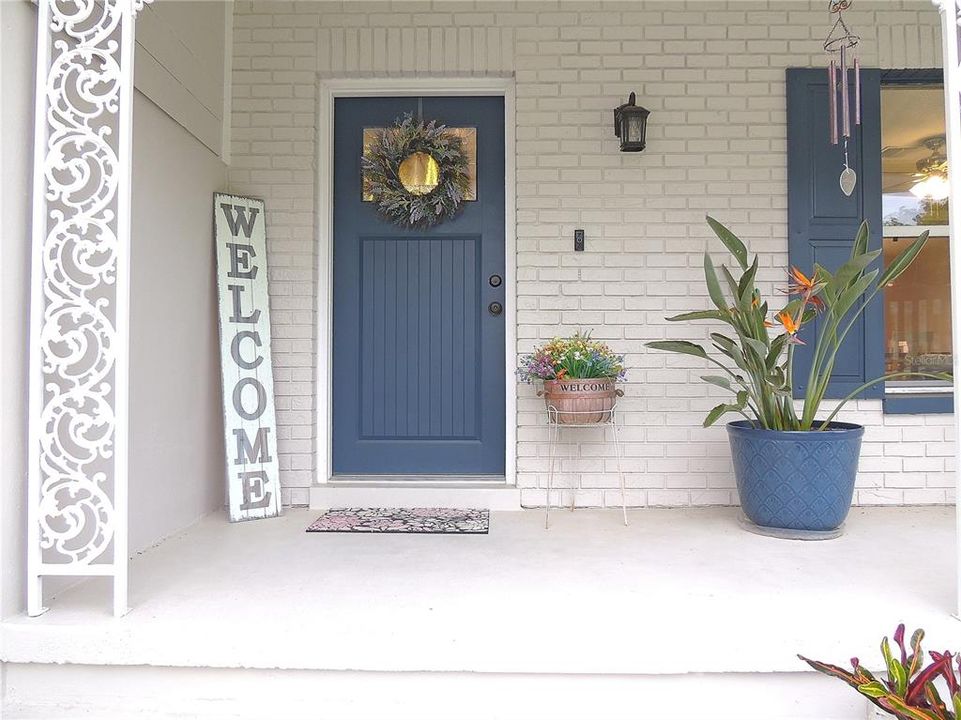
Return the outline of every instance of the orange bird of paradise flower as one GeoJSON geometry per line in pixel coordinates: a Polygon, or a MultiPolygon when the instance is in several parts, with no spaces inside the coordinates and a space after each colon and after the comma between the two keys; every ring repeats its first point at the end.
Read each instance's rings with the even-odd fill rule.
{"type": "Polygon", "coordinates": [[[792,341],[801,344],[805,344],[801,340],[795,337],[799,329],[799,325],[795,321],[791,314],[785,311],[781,311],[776,316],[786,331],[791,337],[792,341]]]}
{"type": "Polygon", "coordinates": [[[808,277],[795,266],[792,266],[790,273],[791,283],[789,291],[793,293],[804,293],[813,292],[814,288],[814,279],[808,277]]]}

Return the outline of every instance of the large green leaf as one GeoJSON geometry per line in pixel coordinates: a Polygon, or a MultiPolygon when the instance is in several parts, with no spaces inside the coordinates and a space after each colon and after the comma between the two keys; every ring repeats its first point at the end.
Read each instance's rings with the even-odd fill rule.
{"type": "Polygon", "coordinates": [[[886,269],[878,280],[878,285],[883,288],[892,282],[906,270],[913,262],[917,256],[923,249],[928,239],[929,231],[925,230],[914,242],[897,256],[886,269]]]}
{"type": "Polygon", "coordinates": [[[831,281],[833,288],[837,294],[841,293],[858,279],[866,268],[880,256],[881,250],[875,250],[855,257],[848,261],[837,270],[831,281]]]}
{"type": "Polygon", "coordinates": [[[778,336],[771,342],[771,346],[766,359],[765,364],[768,369],[773,369],[777,362],[787,342],[789,336],[785,333],[778,336]]]}
{"type": "Polygon", "coordinates": [[[878,275],[879,270],[873,270],[855,282],[840,294],[834,307],[831,308],[831,313],[837,323],[842,319],[851,307],[861,296],[872,283],[878,275]]]}
{"type": "Polygon", "coordinates": [[[729,322],[728,314],[724,311],[714,310],[702,310],[698,311],[687,312],[666,318],[667,321],[674,322],[701,320],[716,320],[729,322]]]}
{"type": "Polygon", "coordinates": [[[729,404],[721,404],[714,407],[705,418],[702,424],[705,428],[712,426],[718,419],[729,411],[729,404]]]}
{"type": "Polygon", "coordinates": [[[733,390],[730,380],[723,376],[701,376],[702,380],[712,385],[731,391],[733,390]]]}
{"type": "Polygon", "coordinates": [[[718,309],[726,311],[728,309],[728,305],[720,285],[713,263],[709,254],[705,252],[703,261],[704,267],[705,279],[710,297],[718,309]]]}
{"type": "Polygon", "coordinates": [[[742,339],[743,343],[753,351],[756,354],[758,361],[765,362],[769,350],[766,344],[753,338],[747,337],[742,339]]]}
{"type": "Polygon", "coordinates": [[[713,408],[708,414],[703,422],[703,427],[709,427],[715,423],[720,417],[729,412],[739,412],[743,410],[746,405],[748,397],[747,392],[743,390],[737,393],[737,398],[735,404],[721,404],[713,408]]]}
{"type": "Polygon", "coordinates": [[[701,346],[691,342],[685,341],[653,341],[646,343],[646,346],[653,349],[677,353],[699,357],[705,359],[708,357],[706,352],[701,346]]]}
{"type": "Polygon", "coordinates": [[[734,298],[734,302],[737,303],[739,296],[739,284],[730,271],[726,266],[722,264],[721,267],[722,272],[725,277],[732,296],[734,298]]]}
{"type": "Polygon", "coordinates": [[[817,294],[824,300],[825,304],[829,307],[833,304],[836,299],[838,293],[836,283],[833,282],[834,277],[832,273],[818,263],[814,263],[814,272],[819,284],[823,285],[822,291],[817,294]]]}
{"type": "Polygon", "coordinates": [[[706,219],[709,225],[721,241],[729,251],[737,260],[742,269],[747,269],[748,265],[747,259],[748,253],[747,249],[743,242],[738,238],[727,228],[715,219],[708,215],[706,219]]]}
{"type": "Polygon", "coordinates": [[[741,347],[731,339],[719,333],[711,333],[710,336],[715,348],[724,355],[734,361],[738,368],[746,372],[749,372],[744,359],[741,347]]]}
{"type": "Polygon", "coordinates": [[[732,351],[738,348],[737,343],[732,339],[720,333],[712,332],[709,336],[712,341],[719,346],[727,350],[732,351]]]}
{"type": "Polygon", "coordinates": [[[752,264],[748,270],[742,276],[739,283],[738,292],[739,304],[749,307],[753,296],[755,278],[758,270],[758,256],[756,255],[752,264]]]}
{"type": "Polygon", "coordinates": [[[852,247],[851,258],[864,254],[867,250],[869,235],[869,227],[867,221],[863,220],[860,225],[852,247]]]}

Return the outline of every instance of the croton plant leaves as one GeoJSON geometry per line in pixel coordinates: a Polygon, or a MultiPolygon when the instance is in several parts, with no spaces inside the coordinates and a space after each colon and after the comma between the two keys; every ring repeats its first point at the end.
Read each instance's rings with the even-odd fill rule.
{"type": "Polygon", "coordinates": [[[912,635],[910,656],[904,643],[904,627],[902,623],[893,635],[901,657],[894,657],[887,637],[882,640],[881,649],[888,676],[883,680],[877,679],[862,667],[856,657],[852,661],[853,672],[834,665],[798,656],[805,662],[819,672],[839,679],[850,685],[876,705],[900,720],[961,720],[961,684],[957,675],[961,668],[961,655],[947,651],[930,653],[931,663],[922,668],[924,654],[920,643],[925,634],[919,629],[912,635]],[[941,696],[938,681],[947,689],[947,701],[941,696]]]}

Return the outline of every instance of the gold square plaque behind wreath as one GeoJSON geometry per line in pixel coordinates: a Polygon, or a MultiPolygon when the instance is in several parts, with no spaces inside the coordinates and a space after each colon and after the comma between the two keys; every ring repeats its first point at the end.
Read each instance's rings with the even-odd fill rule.
{"type": "MultiPolygon", "coordinates": [[[[471,127],[455,128],[451,127],[447,130],[461,138],[464,150],[468,158],[469,166],[468,170],[470,181],[470,186],[465,198],[466,201],[475,201],[477,197],[477,155],[476,140],[477,132],[476,128],[471,127]]],[[[363,140],[364,154],[367,155],[377,133],[381,132],[384,128],[365,128],[363,132],[363,140]]],[[[370,202],[374,199],[371,193],[363,192],[363,201],[370,202]]],[[[424,163],[425,168],[429,167],[424,163]]]]}

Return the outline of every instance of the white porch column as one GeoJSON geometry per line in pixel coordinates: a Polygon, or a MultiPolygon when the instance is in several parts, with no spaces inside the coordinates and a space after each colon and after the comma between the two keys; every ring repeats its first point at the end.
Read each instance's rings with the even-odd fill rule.
{"type": "Polygon", "coordinates": [[[36,84],[32,234],[28,511],[28,614],[42,614],[44,576],[105,576],[113,578],[113,614],[122,616],[127,610],[127,443],[129,271],[134,19],[144,0],[39,0],[36,84]]]}
{"type": "Polygon", "coordinates": [[[957,503],[961,496],[961,424],[958,420],[961,400],[961,238],[958,233],[961,228],[961,182],[957,182],[961,172],[961,67],[959,63],[959,44],[961,40],[961,28],[959,24],[959,0],[934,0],[941,12],[944,79],[946,109],[947,151],[950,188],[949,205],[952,327],[954,394],[954,425],[957,527],[956,535],[957,551],[956,586],[956,614],[961,617],[961,506],[957,503]]]}

